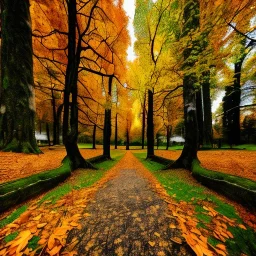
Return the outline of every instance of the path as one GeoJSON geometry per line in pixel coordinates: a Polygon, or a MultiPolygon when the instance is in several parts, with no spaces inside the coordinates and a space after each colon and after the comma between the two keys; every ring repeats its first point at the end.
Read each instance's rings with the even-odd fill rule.
{"type": "Polygon", "coordinates": [[[179,229],[170,228],[170,224],[178,225],[175,219],[168,210],[166,202],[161,199],[157,193],[153,191],[147,179],[145,179],[140,171],[141,163],[133,156],[131,152],[127,152],[123,159],[118,164],[121,170],[115,178],[106,183],[104,187],[97,192],[94,200],[87,206],[86,211],[89,217],[82,221],[82,230],[74,229],[69,235],[67,242],[68,244],[73,238],[77,237],[79,242],[74,249],[80,255],[179,255],[194,255],[186,244],[187,243],[179,244],[180,239],[184,240],[179,229]]]}

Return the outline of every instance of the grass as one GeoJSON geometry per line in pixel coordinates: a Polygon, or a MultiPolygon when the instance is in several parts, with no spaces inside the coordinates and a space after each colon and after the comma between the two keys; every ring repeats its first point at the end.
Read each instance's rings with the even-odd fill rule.
{"type": "MultiPolygon", "coordinates": [[[[217,197],[210,193],[208,189],[193,182],[186,180],[186,175],[181,175],[181,171],[175,170],[167,170],[163,171],[159,170],[164,166],[162,164],[151,161],[145,160],[146,156],[146,153],[134,153],[135,156],[142,162],[145,167],[151,171],[151,172],[165,188],[168,194],[176,201],[184,201],[194,205],[196,215],[195,216],[199,222],[196,227],[207,228],[207,225],[212,221],[212,217],[206,214],[206,212],[202,205],[203,200],[209,202],[213,205],[215,210],[228,218],[235,219],[237,223],[243,223],[240,217],[233,206],[221,200],[217,197]]],[[[241,253],[254,256],[256,251],[256,233],[251,228],[247,226],[247,230],[244,230],[238,226],[236,227],[229,227],[234,237],[233,239],[227,239],[225,244],[226,244],[229,255],[241,255],[241,253]]],[[[208,237],[208,242],[213,245],[220,243],[221,242],[212,237],[208,237]]]]}
{"type": "Polygon", "coordinates": [[[213,179],[224,180],[228,182],[233,183],[251,190],[256,190],[256,182],[253,181],[248,179],[236,176],[230,175],[223,173],[206,169],[200,166],[200,164],[198,160],[194,160],[192,166],[192,170],[193,174],[197,174],[199,175],[206,176],[213,179]]]}
{"type": "MultiPolygon", "coordinates": [[[[75,180],[71,181],[71,180],[65,182],[44,195],[38,202],[39,205],[46,201],[53,204],[57,201],[63,196],[67,194],[72,191],[72,189],[78,190],[84,188],[89,187],[99,180],[103,176],[106,171],[110,169],[124,156],[125,152],[126,151],[116,150],[111,152],[112,160],[105,161],[94,165],[99,169],[97,170],[80,170],[77,176],[75,176],[75,180]]],[[[8,224],[13,222],[16,219],[24,212],[27,210],[28,206],[24,205],[16,210],[8,216],[0,221],[0,228],[2,228],[8,224]]]]}
{"type": "Polygon", "coordinates": [[[89,169],[81,170],[75,178],[75,180],[69,181],[68,181],[49,192],[39,201],[39,205],[40,204],[46,201],[51,201],[52,204],[56,203],[61,197],[67,194],[72,191],[72,189],[78,190],[84,188],[89,187],[99,180],[103,176],[105,172],[113,167],[123,156],[125,152],[123,151],[118,150],[111,152],[112,160],[105,161],[100,163],[95,164],[93,165],[99,169],[97,170],[91,170],[89,169]]]}
{"type": "Polygon", "coordinates": [[[21,206],[21,207],[17,209],[8,216],[5,218],[1,220],[0,221],[0,228],[2,228],[8,224],[12,223],[15,220],[23,213],[28,209],[27,205],[25,205],[21,206]]]}
{"type": "Polygon", "coordinates": [[[92,149],[92,144],[90,143],[78,143],[78,148],[81,149],[92,149]]]}

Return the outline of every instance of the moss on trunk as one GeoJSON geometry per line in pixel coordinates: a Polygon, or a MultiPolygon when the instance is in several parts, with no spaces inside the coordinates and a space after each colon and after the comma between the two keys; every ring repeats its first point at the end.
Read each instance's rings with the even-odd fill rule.
{"type": "Polygon", "coordinates": [[[1,130],[1,143],[3,146],[3,150],[28,153],[41,153],[36,143],[35,134],[35,115],[33,79],[32,41],[31,22],[29,10],[29,0],[19,0],[13,1],[3,0],[2,21],[2,75],[1,104],[3,119],[1,130]]]}

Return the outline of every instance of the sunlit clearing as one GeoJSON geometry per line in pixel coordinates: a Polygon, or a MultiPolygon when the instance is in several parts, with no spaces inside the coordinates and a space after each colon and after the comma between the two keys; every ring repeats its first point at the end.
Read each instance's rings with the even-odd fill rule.
{"type": "Polygon", "coordinates": [[[141,106],[140,103],[139,99],[137,99],[133,102],[132,109],[132,113],[133,119],[132,123],[131,130],[133,130],[137,128],[141,127],[141,121],[139,117],[140,117],[141,106]]]}

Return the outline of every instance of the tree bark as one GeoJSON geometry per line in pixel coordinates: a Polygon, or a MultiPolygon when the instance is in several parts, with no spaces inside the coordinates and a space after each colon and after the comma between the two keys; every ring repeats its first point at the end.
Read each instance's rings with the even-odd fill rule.
{"type": "Polygon", "coordinates": [[[0,100],[1,111],[0,144],[4,151],[9,151],[29,153],[39,153],[41,152],[37,145],[35,135],[35,111],[33,71],[32,48],[32,42],[31,19],[29,9],[29,0],[15,0],[17,1],[2,0],[2,13],[1,17],[2,23],[2,71],[2,82],[0,100]]]}
{"type": "Polygon", "coordinates": [[[145,143],[145,133],[146,117],[146,92],[144,95],[142,110],[142,149],[144,149],[145,143]]]}
{"type": "Polygon", "coordinates": [[[203,74],[202,91],[202,98],[204,119],[203,122],[204,126],[204,130],[203,143],[204,147],[212,147],[213,142],[213,138],[212,119],[211,103],[210,88],[210,80],[209,82],[210,76],[210,72],[206,72],[203,74]]]}
{"type": "Polygon", "coordinates": [[[148,90],[148,103],[147,128],[147,159],[150,158],[154,157],[154,131],[153,114],[153,92],[152,90],[148,90]]]}
{"type": "Polygon", "coordinates": [[[50,133],[49,124],[50,123],[46,122],[46,131],[48,143],[48,146],[51,146],[50,133]]]}
{"type": "Polygon", "coordinates": [[[167,125],[166,127],[167,133],[167,137],[166,150],[168,150],[170,145],[170,140],[172,132],[172,126],[171,125],[167,125]]]}
{"type": "Polygon", "coordinates": [[[61,126],[61,114],[63,110],[63,104],[62,104],[58,107],[57,111],[56,126],[56,144],[59,145],[60,143],[61,126]]]}
{"type": "Polygon", "coordinates": [[[53,119],[53,145],[56,145],[57,143],[57,120],[56,105],[56,101],[53,90],[51,90],[52,98],[52,103],[53,119]]]}
{"type": "Polygon", "coordinates": [[[116,112],[115,121],[115,149],[117,149],[118,143],[118,115],[116,112]]]}
{"type": "Polygon", "coordinates": [[[202,105],[202,88],[201,88],[196,91],[196,104],[197,116],[198,126],[199,134],[198,139],[199,147],[202,146],[203,146],[204,136],[204,115],[202,105]]]}
{"type": "MultiPolygon", "coordinates": [[[[184,112],[185,139],[183,150],[180,157],[170,166],[168,166],[164,169],[166,169],[170,167],[175,168],[185,168],[191,170],[193,160],[197,159],[198,141],[198,125],[197,121],[196,100],[196,96],[195,85],[198,81],[196,75],[189,70],[196,64],[197,58],[196,48],[199,46],[199,39],[195,39],[192,43],[192,45],[190,48],[186,48],[183,52],[184,61],[183,65],[183,69],[185,72],[183,80],[183,90],[184,112]],[[187,68],[190,72],[186,73],[187,68]]],[[[199,2],[196,0],[187,3],[184,9],[183,20],[184,18],[183,36],[187,36],[191,31],[196,30],[199,26],[199,2]]]]}
{"type": "Polygon", "coordinates": [[[71,169],[74,170],[80,168],[93,168],[93,166],[83,158],[80,152],[77,144],[78,132],[78,118],[77,95],[78,69],[79,67],[81,51],[81,38],[76,41],[76,12],[76,0],[71,0],[67,2],[68,16],[68,62],[67,66],[65,79],[64,100],[63,130],[63,142],[65,146],[67,153],[71,163],[71,169]],[[70,103],[70,95],[72,95],[70,103]]]}
{"type": "Polygon", "coordinates": [[[240,128],[240,108],[235,106],[240,106],[241,96],[241,76],[242,66],[244,58],[240,59],[237,63],[235,63],[234,73],[235,71],[234,80],[234,90],[232,96],[232,100],[234,109],[230,112],[232,112],[232,117],[233,121],[232,130],[231,132],[234,139],[233,138],[233,143],[237,145],[240,144],[241,131],[240,128]]]}
{"type": "MultiPolygon", "coordinates": [[[[111,108],[109,105],[105,110],[104,126],[103,137],[103,157],[104,155],[107,159],[111,159],[110,152],[110,148],[111,130],[111,108]]],[[[111,102],[112,88],[113,76],[111,76],[109,77],[108,86],[108,100],[107,100],[110,106],[111,102]]]]}
{"type": "Polygon", "coordinates": [[[93,142],[92,149],[96,149],[96,128],[97,128],[96,124],[94,124],[93,129],[93,142]]]}

